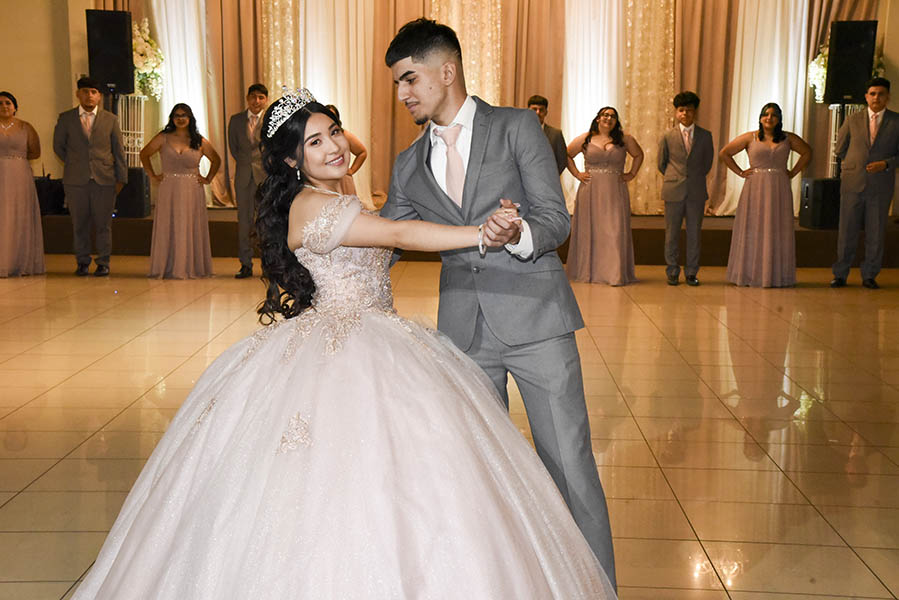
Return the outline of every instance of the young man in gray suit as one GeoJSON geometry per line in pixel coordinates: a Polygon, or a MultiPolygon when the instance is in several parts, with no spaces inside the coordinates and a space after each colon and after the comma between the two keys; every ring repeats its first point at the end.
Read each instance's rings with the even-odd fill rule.
{"type": "Polygon", "coordinates": [[[91,230],[94,231],[97,249],[95,276],[108,276],[111,250],[111,223],[116,196],[127,181],[128,172],[121,132],[117,117],[99,106],[102,99],[99,83],[88,77],[78,79],[76,96],[80,106],[60,114],[54,131],[53,146],[55,152],[64,163],[63,181],[66,201],[73,225],[74,249],[77,263],[76,276],[88,276],[91,260],[91,230]]]}
{"type": "Polygon", "coordinates": [[[259,144],[259,131],[268,101],[268,90],[262,83],[255,83],[248,88],[247,99],[247,110],[234,114],[230,119],[228,129],[228,145],[230,153],[235,162],[234,182],[238,212],[238,234],[240,269],[234,278],[241,279],[251,277],[253,272],[252,265],[253,250],[250,241],[250,234],[255,218],[255,199],[258,186],[263,182],[265,175],[262,165],[259,144]]]}
{"type": "Polygon", "coordinates": [[[492,106],[466,93],[459,42],[452,28],[421,18],[402,27],[389,46],[385,58],[397,86],[397,96],[420,126],[430,123],[423,135],[397,157],[392,174],[389,196],[380,216],[395,219],[418,219],[456,225],[484,223],[502,204],[511,209],[516,202],[522,218],[520,225],[495,218],[487,222],[484,235],[492,242],[506,245],[481,254],[477,248],[442,253],[438,328],[485,370],[508,406],[507,375],[512,373],[524,400],[536,449],[614,586],[615,570],[608,511],[593,455],[578,351],[573,331],[584,327],[579,310],[556,249],[569,234],[570,223],[553,157],[533,111],[492,106]]]}
{"type": "Polygon", "coordinates": [[[551,147],[556,163],[559,175],[564,171],[568,163],[567,145],[561,131],[544,122],[548,112],[548,101],[545,97],[538,95],[532,95],[527,102],[528,109],[534,111],[537,116],[544,133],[551,147]]]}
{"type": "Polygon", "coordinates": [[[881,269],[889,208],[894,190],[895,170],[899,164],[899,114],[886,108],[890,97],[890,81],[879,77],[869,81],[865,96],[868,110],[854,114],[847,118],[838,132],[835,153],[841,161],[841,191],[838,242],[838,258],[832,268],[834,278],[830,284],[832,288],[844,287],[855,255],[860,229],[865,228],[865,257],[861,266],[862,286],[871,289],[879,289],[876,278],[881,269]]]}
{"type": "Polygon", "coordinates": [[[666,273],[668,285],[678,285],[680,272],[679,259],[679,241],[682,224],[686,221],[686,249],[685,280],[689,286],[699,286],[699,281],[697,277],[701,245],[701,225],[708,196],[706,178],[711,168],[715,152],[711,133],[695,124],[695,115],[701,99],[689,90],[676,95],[673,101],[677,125],[665,133],[659,141],[658,168],[663,176],[661,196],[664,202],[666,223],[665,246],[666,273]]]}

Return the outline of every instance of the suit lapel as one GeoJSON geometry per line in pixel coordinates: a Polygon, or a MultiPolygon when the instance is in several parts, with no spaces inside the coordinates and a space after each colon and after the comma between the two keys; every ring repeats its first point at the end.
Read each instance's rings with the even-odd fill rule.
{"type": "MultiPolygon", "coordinates": [[[[462,215],[461,211],[454,201],[443,191],[437,183],[429,163],[429,156],[431,148],[429,133],[427,130],[418,141],[419,146],[416,150],[417,170],[424,181],[431,195],[435,200],[433,208],[439,209],[450,222],[460,222],[462,215]]],[[[413,198],[413,201],[423,202],[424,199],[413,198]]]]}
{"type": "Polygon", "coordinates": [[[483,162],[490,130],[491,121],[489,117],[494,108],[475,97],[476,109],[472,125],[472,136],[468,162],[463,190],[462,212],[467,223],[474,212],[475,191],[483,162]]]}

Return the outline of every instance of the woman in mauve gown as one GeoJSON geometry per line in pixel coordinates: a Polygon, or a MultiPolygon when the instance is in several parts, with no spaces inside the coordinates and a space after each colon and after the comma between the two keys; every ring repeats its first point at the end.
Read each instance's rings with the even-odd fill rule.
{"type": "Polygon", "coordinates": [[[590,124],[589,131],[575,138],[568,146],[568,155],[573,158],[580,153],[584,154],[585,171],[579,173],[569,160],[569,169],[580,182],[577,193],[575,209],[572,221],[570,243],[566,268],[570,279],[581,282],[602,283],[619,286],[635,282],[634,253],[630,217],[631,213],[629,195],[626,184],[635,177],[643,161],[643,151],[635,139],[623,131],[617,110],[611,107],[603,107],[590,124]],[[626,158],[628,154],[633,158],[630,171],[624,172],[626,158]]]}
{"type": "Polygon", "coordinates": [[[0,277],[40,274],[45,272],[42,228],[39,203],[32,171],[29,162],[40,157],[40,144],[38,136],[31,124],[15,117],[18,107],[17,99],[9,92],[4,91],[0,93],[0,277]]]}
{"type": "Polygon", "coordinates": [[[181,279],[208,277],[212,275],[212,260],[204,186],[211,183],[221,163],[221,159],[208,140],[202,137],[197,130],[196,120],[188,104],[178,103],[171,110],[168,124],[140,152],[141,162],[150,179],[159,184],[152,234],[149,277],[181,279]],[[158,151],[162,165],[162,172],[156,175],[149,158],[158,151]],[[199,172],[200,160],[204,155],[212,162],[208,174],[204,177],[199,172]]]}
{"type": "Polygon", "coordinates": [[[348,143],[333,115],[303,89],[271,104],[262,123],[262,157],[268,176],[261,187],[256,224],[266,293],[259,310],[267,326],[232,346],[209,366],[179,410],[134,485],[98,557],[74,595],[74,600],[364,599],[611,600],[616,595],[538,455],[513,424],[489,377],[440,333],[398,316],[393,309],[389,270],[393,246],[426,252],[479,246],[479,227],[454,227],[422,221],[389,221],[363,209],[358,198],[340,191],[350,158],[348,143]]]}
{"type": "Polygon", "coordinates": [[[719,157],[730,170],[745,179],[734,222],[726,275],[728,281],[740,286],[763,287],[788,287],[796,285],[796,266],[793,197],[790,180],[801,172],[811,159],[811,148],[801,137],[783,130],[781,108],[775,103],[768,103],[763,107],[759,117],[759,129],[742,134],[731,141],[720,151],[719,157]],[[750,168],[742,169],[732,157],[744,150],[748,154],[750,168]],[[799,153],[799,158],[791,169],[787,167],[791,152],[799,153]]]}

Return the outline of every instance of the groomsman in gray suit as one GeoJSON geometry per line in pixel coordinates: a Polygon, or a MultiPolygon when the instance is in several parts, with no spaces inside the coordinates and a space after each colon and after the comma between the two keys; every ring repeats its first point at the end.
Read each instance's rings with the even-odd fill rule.
{"type": "Polygon", "coordinates": [[[422,135],[397,157],[393,169],[388,199],[380,215],[392,219],[419,219],[451,225],[485,224],[485,237],[500,246],[481,252],[476,248],[442,252],[438,328],[484,369],[508,407],[507,376],[513,374],[526,407],[536,449],[567,503],[574,518],[614,586],[616,581],[609,517],[592,450],[579,355],[573,331],[584,327],[580,312],[556,249],[569,234],[570,222],[551,150],[532,110],[492,106],[466,92],[459,41],[452,28],[422,18],[402,26],[384,56],[397,86],[397,95],[418,125],[428,125],[422,135]],[[516,202],[522,219],[519,224],[492,216],[501,204],[514,212],[516,202]]]}
{"type": "Polygon", "coordinates": [[[830,285],[834,288],[844,287],[855,255],[860,229],[865,228],[865,257],[861,265],[862,285],[870,289],[879,289],[876,278],[881,269],[889,208],[894,189],[895,170],[899,164],[899,114],[886,108],[890,97],[890,80],[878,77],[868,82],[866,94],[867,110],[852,115],[845,120],[838,133],[835,153],[841,161],[841,192],[838,243],[838,258],[832,268],[834,277],[830,285]]]}
{"type": "Polygon", "coordinates": [[[679,241],[682,224],[686,221],[686,249],[685,280],[689,286],[699,286],[698,275],[701,244],[701,225],[708,196],[706,182],[706,177],[711,168],[715,152],[711,133],[695,124],[695,115],[701,99],[689,90],[676,95],[673,101],[677,125],[665,133],[659,141],[658,168],[663,176],[661,196],[664,202],[666,223],[665,248],[666,272],[668,285],[678,285],[680,272],[679,259],[679,241]]]}
{"type": "Polygon", "coordinates": [[[53,146],[55,152],[64,163],[63,181],[66,201],[73,225],[74,249],[77,263],[76,276],[88,276],[91,260],[91,230],[94,232],[97,250],[95,276],[108,276],[111,250],[111,223],[116,196],[127,181],[128,172],[121,131],[116,115],[99,107],[102,99],[99,83],[88,77],[78,79],[76,96],[80,106],[60,114],[54,131],[53,146]]]}
{"type": "Polygon", "coordinates": [[[236,164],[234,180],[238,213],[238,234],[240,269],[234,278],[241,279],[251,277],[253,272],[252,263],[253,250],[250,241],[250,235],[255,218],[255,204],[257,188],[263,182],[265,175],[262,164],[259,143],[260,139],[259,134],[263,115],[268,102],[268,90],[262,83],[255,83],[248,88],[247,99],[247,110],[234,114],[230,119],[228,129],[228,144],[230,153],[236,164]]]}
{"type": "Polygon", "coordinates": [[[533,95],[528,99],[527,104],[528,108],[536,113],[541,126],[552,150],[556,162],[559,175],[566,169],[568,161],[567,146],[561,131],[544,122],[548,112],[548,101],[545,97],[538,95],[533,95]]]}

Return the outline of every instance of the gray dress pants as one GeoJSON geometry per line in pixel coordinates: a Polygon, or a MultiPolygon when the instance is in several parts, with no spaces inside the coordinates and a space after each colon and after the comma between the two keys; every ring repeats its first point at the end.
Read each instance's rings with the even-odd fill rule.
{"type": "Polygon", "coordinates": [[[603,567],[613,586],[617,588],[612,538],[608,510],[593,453],[578,350],[573,333],[529,344],[509,347],[495,336],[479,310],[472,346],[466,352],[490,377],[508,407],[508,397],[506,388],[508,373],[514,377],[522,396],[537,452],[560,491],[582,533],[603,567]]]}
{"type": "Polygon", "coordinates": [[[115,185],[100,185],[91,179],[86,185],[64,185],[66,204],[70,212],[73,228],[73,243],[76,260],[79,265],[89,265],[91,261],[91,231],[95,237],[97,256],[95,261],[97,265],[109,266],[111,251],[111,222],[115,204],[115,185]]]}

